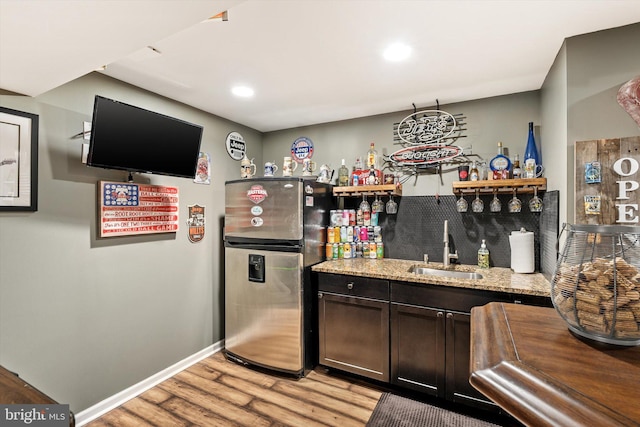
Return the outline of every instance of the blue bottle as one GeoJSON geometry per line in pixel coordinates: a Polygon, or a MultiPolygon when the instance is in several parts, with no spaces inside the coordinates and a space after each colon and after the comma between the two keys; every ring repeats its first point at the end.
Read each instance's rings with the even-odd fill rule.
{"type": "Polygon", "coordinates": [[[528,139],[524,155],[524,161],[526,164],[526,160],[531,158],[535,159],[535,164],[540,165],[538,153],[536,146],[533,128],[533,122],[529,122],[529,130],[528,139]]]}

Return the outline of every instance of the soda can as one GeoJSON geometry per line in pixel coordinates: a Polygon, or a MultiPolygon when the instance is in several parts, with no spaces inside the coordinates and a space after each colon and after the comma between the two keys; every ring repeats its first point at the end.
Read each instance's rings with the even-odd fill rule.
{"type": "Polygon", "coordinates": [[[364,226],[361,226],[360,229],[360,241],[365,242],[366,242],[369,240],[368,235],[368,228],[364,226]]]}
{"type": "Polygon", "coordinates": [[[334,232],[334,242],[339,243],[341,238],[340,227],[337,227],[337,226],[333,228],[334,232]]]}
{"type": "Polygon", "coordinates": [[[350,209],[352,210],[349,210],[349,225],[351,226],[355,226],[356,224],[356,212],[354,209],[350,209]]]}
{"type": "Polygon", "coordinates": [[[335,226],[339,227],[343,225],[342,220],[343,211],[339,209],[337,211],[336,209],[335,222],[335,226]]]}
{"type": "Polygon", "coordinates": [[[343,245],[343,255],[344,259],[348,259],[351,258],[351,245],[349,242],[345,242],[343,245]]]}
{"type": "Polygon", "coordinates": [[[354,240],[354,227],[352,226],[348,226],[347,229],[347,241],[349,242],[353,242],[354,240]]]}
{"type": "Polygon", "coordinates": [[[367,226],[371,225],[371,212],[369,211],[363,211],[363,225],[367,226]]]}
{"type": "Polygon", "coordinates": [[[373,239],[377,242],[381,242],[382,240],[381,227],[379,226],[375,226],[373,229],[373,239]]]}
{"type": "Polygon", "coordinates": [[[340,228],[340,242],[342,242],[343,243],[348,241],[347,238],[347,227],[343,226],[341,227],[340,228]]]}
{"type": "Polygon", "coordinates": [[[361,241],[360,240],[360,226],[357,226],[357,225],[353,227],[353,237],[355,242],[361,241]]]}
{"type": "Polygon", "coordinates": [[[362,254],[363,258],[369,258],[370,256],[370,249],[369,244],[367,241],[363,241],[362,244],[362,254]]]}
{"type": "Polygon", "coordinates": [[[344,245],[343,243],[339,243],[338,246],[338,259],[343,259],[344,257],[344,245]]]}
{"type": "Polygon", "coordinates": [[[360,209],[359,208],[356,212],[356,225],[361,226],[365,225],[364,224],[364,215],[362,210],[360,209]]]}
{"type": "Polygon", "coordinates": [[[330,210],[329,224],[331,227],[335,227],[337,222],[337,211],[335,210],[330,210]]]}
{"type": "Polygon", "coordinates": [[[378,220],[379,216],[378,212],[371,212],[371,217],[370,221],[372,226],[378,226],[378,220]]]}
{"type": "Polygon", "coordinates": [[[348,209],[344,209],[342,213],[342,226],[349,226],[350,218],[350,214],[348,209]]]}
{"type": "Polygon", "coordinates": [[[334,228],[332,227],[327,227],[326,238],[327,236],[327,243],[335,243],[335,239],[334,228]]]}
{"type": "Polygon", "coordinates": [[[355,256],[353,257],[363,257],[363,243],[361,242],[357,242],[355,246],[355,256]]]}
{"type": "Polygon", "coordinates": [[[332,260],[333,258],[333,243],[327,243],[325,249],[325,255],[327,260],[332,260]]]}
{"type": "Polygon", "coordinates": [[[379,259],[383,259],[384,257],[384,245],[382,242],[378,242],[380,243],[377,243],[376,252],[376,258],[379,259]]]}
{"type": "Polygon", "coordinates": [[[339,245],[338,243],[334,243],[333,245],[332,252],[332,259],[338,259],[339,251],[339,245]]]}
{"type": "Polygon", "coordinates": [[[375,242],[369,242],[369,258],[372,259],[376,259],[377,255],[377,246],[375,242]]]}

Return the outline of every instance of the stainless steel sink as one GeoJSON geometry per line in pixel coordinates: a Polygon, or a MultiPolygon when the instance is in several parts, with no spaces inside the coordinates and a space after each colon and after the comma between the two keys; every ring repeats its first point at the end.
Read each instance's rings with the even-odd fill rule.
{"type": "Polygon", "coordinates": [[[412,266],[409,270],[409,272],[416,274],[455,278],[470,279],[474,279],[478,280],[483,278],[482,274],[475,272],[454,271],[448,270],[442,270],[420,266],[412,266]]]}

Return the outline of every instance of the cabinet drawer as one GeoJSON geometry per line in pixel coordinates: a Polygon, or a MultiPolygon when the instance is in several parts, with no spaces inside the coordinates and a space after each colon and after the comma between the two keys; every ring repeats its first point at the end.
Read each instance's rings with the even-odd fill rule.
{"type": "Polygon", "coordinates": [[[438,308],[469,313],[472,307],[477,306],[481,306],[493,301],[504,302],[511,302],[509,295],[501,293],[471,289],[446,287],[434,285],[415,284],[402,282],[391,282],[391,301],[408,304],[426,307],[438,308]]]}
{"type": "Polygon", "coordinates": [[[320,273],[318,276],[318,290],[322,292],[329,292],[339,294],[377,299],[389,301],[389,281],[381,279],[367,278],[355,276],[320,273]]]}

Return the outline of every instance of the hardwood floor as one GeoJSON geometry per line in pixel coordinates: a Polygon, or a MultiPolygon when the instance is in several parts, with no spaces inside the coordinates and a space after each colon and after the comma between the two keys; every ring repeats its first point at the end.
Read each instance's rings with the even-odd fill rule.
{"type": "Polygon", "coordinates": [[[137,426],[196,426],[341,426],[364,426],[368,420],[383,391],[373,386],[349,377],[328,375],[323,368],[318,368],[300,379],[264,373],[244,367],[229,361],[219,352],[195,364],[171,378],[86,425],[90,427],[114,426],[118,427],[137,426]]]}

